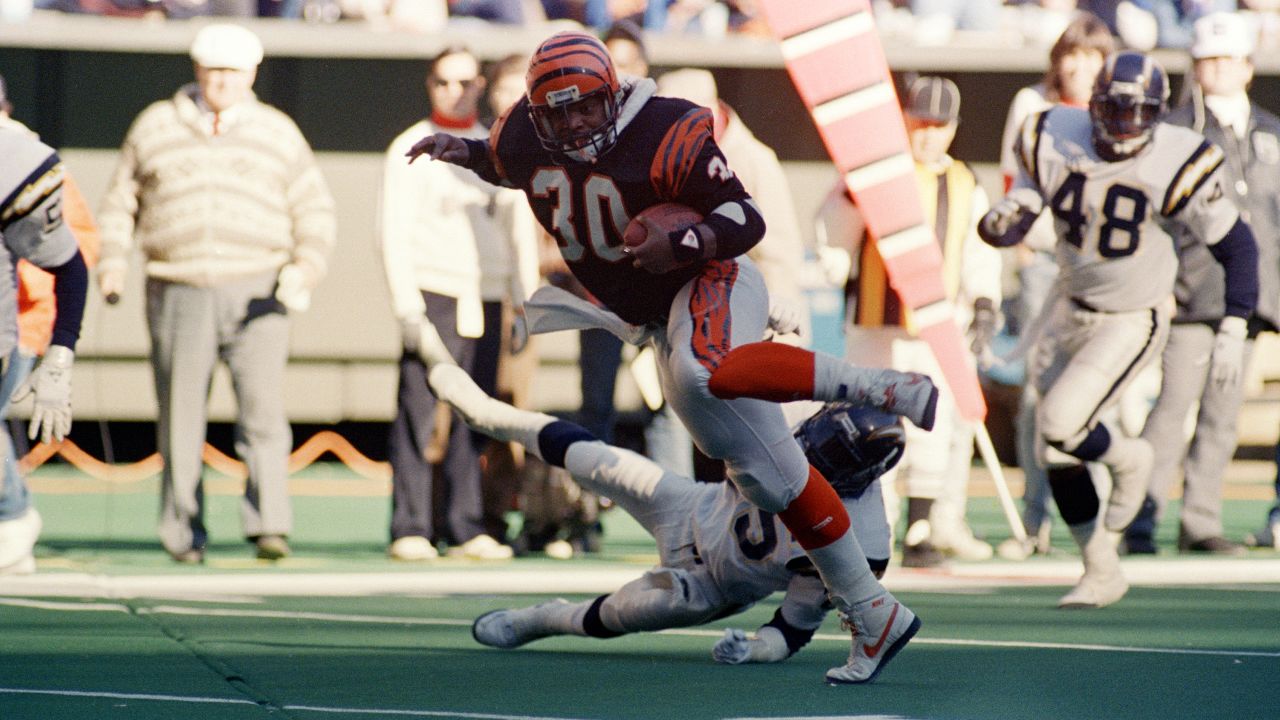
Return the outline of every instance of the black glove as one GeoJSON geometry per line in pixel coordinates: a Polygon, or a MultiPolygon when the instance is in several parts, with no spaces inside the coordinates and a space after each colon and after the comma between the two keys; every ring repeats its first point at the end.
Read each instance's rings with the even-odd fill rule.
{"type": "Polygon", "coordinates": [[[997,323],[997,314],[992,299],[983,297],[976,300],[973,307],[974,315],[968,331],[971,342],[971,351],[981,364],[988,364],[992,356],[991,345],[995,335],[997,323]]]}

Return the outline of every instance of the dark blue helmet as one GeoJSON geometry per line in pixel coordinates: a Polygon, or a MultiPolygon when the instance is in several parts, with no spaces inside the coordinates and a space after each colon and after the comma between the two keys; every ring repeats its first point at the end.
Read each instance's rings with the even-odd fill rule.
{"type": "Polygon", "coordinates": [[[1107,159],[1121,159],[1134,155],[1147,144],[1162,113],[1169,96],[1169,84],[1167,74],[1153,57],[1137,52],[1127,51],[1110,55],[1096,80],[1089,108],[1092,121],[1095,147],[1107,159]]]}
{"type": "Polygon", "coordinates": [[[866,488],[899,461],[905,449],[905,429],[899,417],[882,411],[856,406],[851,403],[841,402],[827,404],[821,411],[808,419],[796,430],[795,435],[811,465],[822,474],[842,498],[856,498],[862,495],[866,488]]]}

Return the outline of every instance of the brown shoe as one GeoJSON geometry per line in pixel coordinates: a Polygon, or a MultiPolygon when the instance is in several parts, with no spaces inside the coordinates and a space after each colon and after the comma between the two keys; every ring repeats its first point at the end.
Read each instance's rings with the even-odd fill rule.
{"type": "Polygon", "coordinates": [[[183,564],[204,564],[204,548],[191,548],[177,553],[169,552],[170,556],[175,562],[183,564]]]}
{"type": "Polygon", "coordinates": [[[1184,537],[1179,539],[1178,548],[1180,553],[1208,554],[1230,556],[1238,556],[1246,554],[1246,548],[1242,545],[1220,536],[1212,536],[1203,539],[1192,541],[1184,537]]]}
{"type": "Polygon", "coordinates": [[[284,537],[280,535],[263,535],[255,538],[254,542],[256,546],[256,555],[258,559],[275,561],[282,559],[291,554],[291,550],[284,537]]]}

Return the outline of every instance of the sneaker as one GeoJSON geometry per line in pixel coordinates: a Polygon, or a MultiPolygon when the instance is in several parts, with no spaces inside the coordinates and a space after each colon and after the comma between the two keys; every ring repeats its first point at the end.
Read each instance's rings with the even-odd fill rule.
{"type": "Polygon", "coordinates": [[[1088,609],[1105,607],[1118,601],[1126,594],[1129,586],[1121,571],[1117,547],[1120,541],[1119,534],[1098,528],[1096,521],[1092,521],[1069,527],[1081,551],[1084,572],[1080,580],[1072,590],[1059,599],[1058,607],[1066,609],[1088,609]]]}
{"type": "Polygon", "coordinates": [[[572,559],[575,553],[574,547],[569,541],[562,539],[556,539],[544,544],[543,551],[548,557],[559,560],[565,560],[572,559]]]}
{"type": "Polygon", "coordinates": [[[922,624],[919,618],[887,591],[878,596],[853,607],[851,613],[841,613],[842,625],[852,633],[852,646],[848,661],[844,665],[827,670],[826,681],[832,684],[858,684],[872,682],[888,663],[910,640],[918,631],[922,624]]]}
{"type": "Polygon", "coordinates": [[[42,528],[42,519],[35,507],[31,506],[22,515],[10,520],[0,521],[0,574],[29,574],[35,570],[34,548],[42,528]]]}
{"type": "Polygon", "coordinates": [[[971,529],[965,523],[960,526],[948,532],[940,532],[936,530],[932,535],[930,541],[935,548],[944,555],[963,561],[983,561],[993,558],[994,550],[990,544],[975,537],[971,529]]]}
{"type": "Polygon", "coordinates": [[[189,548],[179,552],[169,552],[170,557],[176,562],[182,564],[203,564],[205,561],[205,552],[203,548],[189,548]]]}
{"type": "Polygon", "coordinates": [[[256,558],[263,560],[276,561],[284,558],[291,554],[291,549],[282,535],[261,535],[253,539],[256,549],[256,558]]]}
{"type": "Polygon", "coordinates": [[[563,633],[549,621],[553,616],[571,615],[573,606],[565,599],[557,599],[527,608],[491,611],[480,616],[473,622],[472,631],[473,638],[482,645],[503,649],[513,649],[538,639],[563,633]]]}
{"type": "Polygon", "coordinates": [[[389,557],[394,560],[409,562],[418,562],[432,560],[438,558],[438,553],[434,545],[426,538],[422,536],[405,536],[396,539],[389,546],[387,552],[389,557]]]}
{"type": "Polygon", "coordinates": [[[1118,569],[1106,572],[1099,571],[1091,572],[1087,569],[1075,587],[1059,599],[1058,607],[1065,609],[1092,609],[1104,607],[1118,601],[1126,594],[1129,587],[1127,582],[1118,569]]]}
{"type": "Polygon", "coordinates": [[[936,567],[945,564],[946,558],[929,540],[932,535],[932,527],[929,520],[923,519],[916,521],[909,526],[903,540],[902,567],[927,568],[936,567]]]}
{"type": "Polygon", "coordinates": [[[1154,462],[1154,449],[1148,441],[1140,438],[1134,438],[1126,440],[1131,444],[1129,454],[1122,461],[1106,464],[1112,476],[1113,486],[1107,504],[1105,519],[1106,530],[1122,531],[1131,524],[1141,509],[1146,496],[1152,467],[1154,462]]]}
{"type": "Polygon", "coordinates": [[[928,540],[924,542],[912,545],[904,545],[901,564],[903,568],[932,568],[941,566],[946,563],[946,556],[936,548],[928,540]]]}
{"type": "Polygon", "coordinates": [[[1220,536],[1213,536],[1193,541],[1185,536],[1179,538],[1178,547],[1179,553],[1190,554],[1208,554],[1224,556],[1240,556],[1246,553],[1245,546],[1220,536]]]}
{"type": "Polygon", "coordinates": [[[511,559],[514,555],[513,549],[509,546],[500,543],[489,535],[482,534],[474,537],[460,545],[449,548],[448,553],[449,557],[477,560],[502,560],[511,559]]]}

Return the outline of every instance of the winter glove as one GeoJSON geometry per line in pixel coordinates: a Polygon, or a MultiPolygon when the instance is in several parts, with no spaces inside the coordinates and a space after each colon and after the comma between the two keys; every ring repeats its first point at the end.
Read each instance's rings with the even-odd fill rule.
{"type": "Polygon", "coordinates": [[[970,348],[980,367],[990,367],[994,360],[991,346],[995,335],[997,323],[997,315],[994,304],[990,298],[978,298],[974,304],[974,315],[968,330],[971,343],[970,348]]]}
{"type": "Polygon", "coordinates": [[[760,663],[778,662],[789,657],[790,651],[781,632],[770,626],[764,626],[759,629],[756,636],[747,636],[744,631],[734,628],[726,628],[724,636],[714,646],[712,652],[715,661],[727,664],[760,663]]]}
{"type": "Polygon", "coordinates": [[[311,290],[307,285],[304,270],[295,264],[285,264],[279,272],[274,297],[290,312],[304,313],[309,307],[311,300],[311,290]]]}
{"type": "Polygon", "coordinates": [[[71,373],[75,352],[64,346],[52,345],[28,378],[15,392],[12,398],[13,403],[20,402],[30,395],[35,394],[28,435],[31,440],[39,439],[45,443],[63,440],[69,431],[72,423],[71,396],[71,373]]]}
{"type": "Polygon", "coordinates": [[[985,242],[996,247],[1006,247],[1020,243],[1038,216],[1040,204],[1038,195],[1026,188],[1013,191],[994,204],[979,222],[978,233],[985,242]]]}
{"type": "Polygon", "coordinates": [[[1221,319],[1216,336],[1214,350],[1212,356],[1211,379],[1220,390],[1225,390],[1240,382],[1243,374],[1243,360],[1245,339],[1247,334],[1247,323],[1242,317],[1228,316],[1221,319]]]}
{"type": "Polygon", "coordinates": [[[801,318],[801,310],[797,300],[788,298],[771,297],[769,310],[768,325],[777,335],[784,335],[793,333],[799,334],[801,318]]]}

